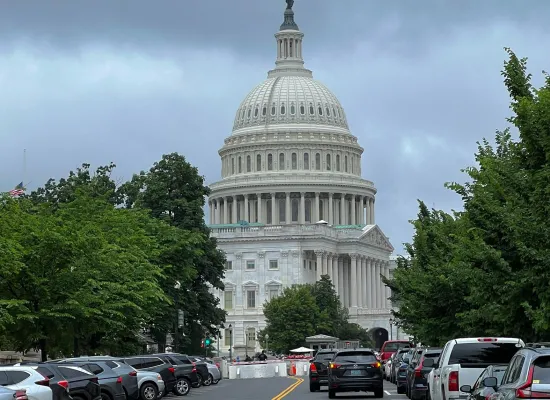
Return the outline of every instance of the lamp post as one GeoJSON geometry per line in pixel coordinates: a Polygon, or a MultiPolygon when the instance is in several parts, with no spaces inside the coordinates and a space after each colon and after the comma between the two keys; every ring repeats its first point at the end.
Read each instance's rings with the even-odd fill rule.
{"type": "Polygon", "coordinates": [[[393,340],[393,331],[392,327],[393,327],[395,320],[394,318],[390,318],[389,320],[390,332],[390,340],[393,340]]]}
{"type": "Polygon", "coordinates": [[[248,328],[244,328],[246,329],[245,334],[245,355],[247,359],[248,357],[248,347],[249,337],[248,328]]]}
{"type": "Polygon", "coordinates": [[[174,286],[175,292],[175,306],[176,318],[175,322],[174,339],[174,352],[178,354],[178,348],[179,342],[178,338],[179,322],[179,316],[178,301],[179,291],[181,287],[181,283],[177,280],[174,286]]]}
{"type": "Polygon", "coordinates": [[[229,354],[230,362],[231,364],[233,359],[232,356],[232,324],[229,324],[229,328],[228,326],[229,332],[229,343],[230,341],[229,350],[229,354]]]}
{"type": "Polygon", "coordinates": [[[267,333],[265,334],[266,346],[266,353],[268,352],[269,338],[269,334],[267,333]]]}
{"type": "Polygon", "coordinates": [[[220,353],[220,349],[221,331],[221,326],[218,326],[217,339],[217,355],[219,359],[220,353]]]}

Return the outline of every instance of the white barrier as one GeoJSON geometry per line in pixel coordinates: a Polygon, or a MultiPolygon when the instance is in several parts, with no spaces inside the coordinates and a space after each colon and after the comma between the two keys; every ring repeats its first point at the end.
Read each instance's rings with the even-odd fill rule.
{"type": "Polygon", "coordinates": [[[228,374],[228,379],[248,379],[255,378],[284,377],[288,376],[285,362],[277,361],[279,362],[259,363],[247,363],[232,364],[227,366],[228,374]]]}

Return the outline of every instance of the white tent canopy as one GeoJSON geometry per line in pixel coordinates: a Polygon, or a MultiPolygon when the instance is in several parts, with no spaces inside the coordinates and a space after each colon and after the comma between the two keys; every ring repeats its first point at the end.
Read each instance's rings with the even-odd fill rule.
{"type": "Polygon", "coordinates": [[[316,350],[304,347],[300,347],[292,350],[290,350],[290,352],[295,353],[304,353],[313,352],[316,350]]]}

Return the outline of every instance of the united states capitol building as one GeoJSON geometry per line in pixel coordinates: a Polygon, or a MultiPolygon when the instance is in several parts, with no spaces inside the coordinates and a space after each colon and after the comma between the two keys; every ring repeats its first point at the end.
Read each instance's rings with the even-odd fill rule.
{"type": "Polygon", "coordinates": [[[221,180],[210,185],[211,193],[208,201],[211,232],[227,256],[224,291],[217,292],[221,305],[228,313],[226,325],[232,324],[232,336],[227,329],[222,334],[220,349],[226,353],[232,341],[233,347],[260,350],[254,334],[264,328],[263,303],[281,294],[284,288],[294,284],[313,283],[326,273],[330,276],[343,304],[349,308],[350,320],[387,338],[390,327],[389,289],[382,282],[381,275],[388,276],[395,263],[389,259],[394,247],[376,223],[376,188],[372,181],[362,178],[361,157],[364,150],[350,130],[343,106],[327,87],[313,78],[312,72],[304,67],[303,50],[303,35],[295,21],[291,2],[287,1],[283,24],[275,35],[275,68],[268,72],[267,79],[251,90],[237,109],[232,132],[219,151],[222,167],[221,180]]]}

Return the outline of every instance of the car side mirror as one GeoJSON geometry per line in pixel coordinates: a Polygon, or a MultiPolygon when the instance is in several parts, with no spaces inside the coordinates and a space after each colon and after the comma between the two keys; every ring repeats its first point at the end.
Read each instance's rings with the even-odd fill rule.
{"type": "Polygon", "coordinates": [[[460,391],[463,392],[467,393],[471,393],[472,389],[470,385],[464,385],[460,387],[460,391]]]}
{"type": "Polygon", "coordinates": [[[423,363],[423,367],[435,367],[435,363],[434,359],[430,358],[426,358],[423,363]]]}
{"type": "Polygon", "coordinates": [[[482,382],[485,387],[496,388],[498,384],[497,378],[495,377],[487,377],[482,382]]]}

